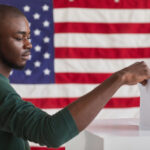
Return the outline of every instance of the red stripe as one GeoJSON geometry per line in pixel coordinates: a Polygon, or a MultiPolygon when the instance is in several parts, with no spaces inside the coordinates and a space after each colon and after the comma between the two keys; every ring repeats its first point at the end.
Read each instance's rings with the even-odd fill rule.
{"type": "Polygon", "coordinates": [[[132,98],[113,98],[106,104],[105,108],[124,108],[135,107],[139,107],[140,105],[140,98],[139,97],[136,97],[132,98]]]}
{"type": "Polygon", "coordinates": [[[35,106],[40,108],[43,109],[59,108],[62,108],[66,106],[76,100],[78,98],[23,98],[24,100],[30,102],[35,105],[35,106]]]}
{"type": "MultiPolygon", "coordinates": [[[[38,98],[28,99],[27,98],[23,100],[33,103],[36,106],[42,109],[58,108],[62,108],[66,106],[76,100],[78,98],[40,98],[42,99],[38,98]]],[[[135,97],[131,98],[113,98],[109,101],[105,107],[106,108],[122,108],[135,107],[139,107],[140,103],[139,97],[135,97]]]]}
{"type": "Polygon", "coordinates": [[[150,4],[149,0],[119,0],[119,2],[118,3],[113,0],[70,0],[72,1],[68,0],[54,0],[54,8],[63,8],[70,7],[87,8],[123,8],[121,9],[126,8],[124,9],[129,8],[150,8],[150,4]]]}
{"type": "Polygon", "coordinates": [[[55,79],[57,84],[62,83],[82,83],[80,84],[89,83],[100,83],[104,81],[106,79],[112,74],[110,73],[85,73],[87,74],[83,73],[56,73],[55,75],[55,79]]]}
{"type": "Polygon", "coordinates": [[[150,56],[150,48],[76,48],[70,47],[68,48],[62,47],[60,48],[55,48],[55,58],[87,58],[114,58],[118,59],[123,58],[149,58],[150,56]]]}
{"type": "Polygon", "coordinates": [[[31,147],[31,150],[65,150],[65,147],[57,148],[58,149],[54,148],[56,149],[52,148],[40,147],[31,147]]]}
{"type": "Polygon", "coordinates": [[[70,23],[55,23],[55,33],[103,33],[107,34],[114,33],[149,33],[150,31],[150,23],[118,23],[74,23],[68,22],[70,23]]]}

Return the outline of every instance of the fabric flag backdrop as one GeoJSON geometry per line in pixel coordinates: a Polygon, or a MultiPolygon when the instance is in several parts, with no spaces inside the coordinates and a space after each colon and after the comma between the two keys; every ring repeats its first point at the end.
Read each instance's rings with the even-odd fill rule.
{"type": "MultiPolygon", "coordinates": [[[[24,100],[31,102],[45,111],[52,114],[64,107],[71,102],[75,101],[79,97],[85,94],[107,78],[114,72],[137,61],[145,60],[148,63],[150,63],[149,56],[150,58],[150,8],[150,0],[125,0],[127,1],[119,0],[54,0],[52,5],[52,0],[0,0],[1,3],[14,5],[22,10],[30,21],[32,42],[33,46],[31,59],[28,63],[26,68],[22,71],[13,71],[10,78],[12,84],[24,100]],[[53,30],[54,32],[54,41],[53,38],[53,30]]],[[[119,118],[139,118],[139,107],[140,106],[138,85],[135,86],[123,86],[113,97],[99,114],[96,119],[119,118]]],[[[32,150],[45,150],[47,149],[31,143],[32,150]]],[[[65,149],[64,147],[59,149],[65,149]]]]}

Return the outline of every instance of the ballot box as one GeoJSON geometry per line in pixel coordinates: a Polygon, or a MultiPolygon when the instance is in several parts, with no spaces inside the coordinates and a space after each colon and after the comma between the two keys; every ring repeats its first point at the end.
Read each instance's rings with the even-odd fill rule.
{"type": "Polygon", "coordinates": [[[150,81],[149,79],[147,85],[143,86],[144,85],[139,84],[140,98],[140,118],[138,119],[110,119],[96,120],[91,123],[92,124],[88,126],[86,130],[82,131],[78,136],[69,141],[66,145],[66,150],[150,150],[150,81]]]}
{"type": "Polygon", "coordinates": [[[150,130],[150,80],[148,80],[148,83],[144,86],[140,84],[139,83],[140,95],[140,129],[143,130],[150,130]]]}
{"type": "Polygon", "coordinates": [[[150,150],[150,131],[148,130],[140,130],[139,124],[140,120],[138,119],[113,119],[111,120],[108,119],[104,120],[96,120],[91,123],[87,129],[83,131],[76,137],[69,141],[66,145],[66,150],[150,150]]]}

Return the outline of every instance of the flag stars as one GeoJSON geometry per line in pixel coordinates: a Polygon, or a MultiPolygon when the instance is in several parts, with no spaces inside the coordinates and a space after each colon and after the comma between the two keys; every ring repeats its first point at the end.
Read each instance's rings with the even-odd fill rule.
{"type": "Polygon", "coordinates": [[[35,36],[39,36],[41,31],[39,29],[35,29],[37,30],[34,30],[34,34],[35,36]]]}
{"type": "Polygon", "coordinates": [[[43,70],[45,71],[43,71],[45,75],[50,75],[50,71],[47,67],[46,69],[43,70]]]}
{"type": "Polygon", "coordinates": [[[49,6],[46,4],[42,6],[43,11],[48,11],[49,10],[49,6]]]}
{"type": "Polygon", "coordinates": [[[35,19],[36,20],[40,19],[40,14],[36,13],[33,15],[34,20],[35,19]]]}
{"type": "Polygon", "coordinates": [[[27,5],[23,7],[24,12],[29,12],[30,10],[30,6],[27,5]]]}
{"type": "Polygon", "coordinates": [[[31,27],[31,23],[29,21],[29,27],[31,27]]]}
{"type": "Polygon", "coordinates": [[[44,28],[45,27],[49,27],[50,24],[49,21],[45,20],[43,23],[44,28]]]}
{"type": "Polygon", "coordinates": [[[32,39],[28,39],[29,42],[32,43],[32,39]]]}
{"type": "Polygon", "coordinates": [[[32,55],[30,55],[29,58],[30,61],[32,59],[32,55]]]}
{"type": "Polygon", "coordinates": [[[35,51],[38,52],[42,51],[41,50],[41,46],[37,45],[35,47],[35,51]]]}
{"type": "Polygon", "coordinates": [[[33,73],[32,72],[30,69],[27,69],[25,72],[26,75],[29,76],[33,73]]]}
{"type": "Polygon", "coordinates": [[[44,54],[44,59],[49,59],[50,58],[50,54],[47,52],[45,53],[44,54]]]}
{"type": "Polygon", "coordinates": [[[43,41],[45,42],[43,43],[49,43],[50,39],[49,37],[44,37],[43,41]]]}
{"type": "Polygon", "coordinates": [[[11,76],[13,73],[13,71],[11,71],[10,74],[11,76]]]}
{"type": "MultiPolygon", "coordinates": [[[[53,69],[50,64],[49,61],[53,61],[50,59],[53,57],[51,52],[47,49],[49,49],[49,45],[52,41],[51,37],[48,32],[42,32],[50,27],[51,27],[51,22],[46,16],[42,16],[41,12],[42,13],[45,13],[42,15],[48,15],[49,11],[51,8],[51,7],[46,1],[45,3],[40,5],[39,10],[34,10],[30,4],[24,4],[21,8],[24,13],[29,15],[31,16],[28,16],[32,22],[29,22],[29,25],[32,29],[31,38],[32,36],[33,48],[33,53],[35,53],[35,56],[30,55],[29,60],[27,64],[26,68],[22,73],[22,75],[26,77],[27,80],[32,79],[34,83],[37,79],[36,77],[37,75],[38,77],[37,72],[41,72],[43,77],[44,76],[47,77],[49,83],[49,77],[53,71],[53,69]],[[39,40],[39,43],[35,43],[34,41],[35,39],[39,40]],[[40,27],[37,27],[37,25],[40,25],[40,27]],[[43,27],[43,31],[42,29],[43,27]]],[[[15,72],[10,72],[10,75],[14,76],[18,75],[18,73],[14,71],[15,72]]],[[[42,81],[42,80],[38,82],[44,82],[45,84],[45,79],[42,81]]],[[[41,73],[40,76],[41,78],[41,73]]],[[[31,82],[32,84],[32,81],[31,82]]]]}
{"type": "Polygon", "coordinates": [[[34,66],[36,67],[40,67],[41,63],[40,61],[36,61],[35,63],[34,61],[34,66]]]}

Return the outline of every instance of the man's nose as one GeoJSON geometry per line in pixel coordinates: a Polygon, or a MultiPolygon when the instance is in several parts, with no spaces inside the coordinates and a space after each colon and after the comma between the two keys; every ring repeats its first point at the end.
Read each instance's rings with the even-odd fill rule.
{"type": "Polygon", "coordinates": [[[26,39],[24,42],[24,48],[27,49],[31,49],[32,47],[31,40],[30,39],[26,39]]]}

